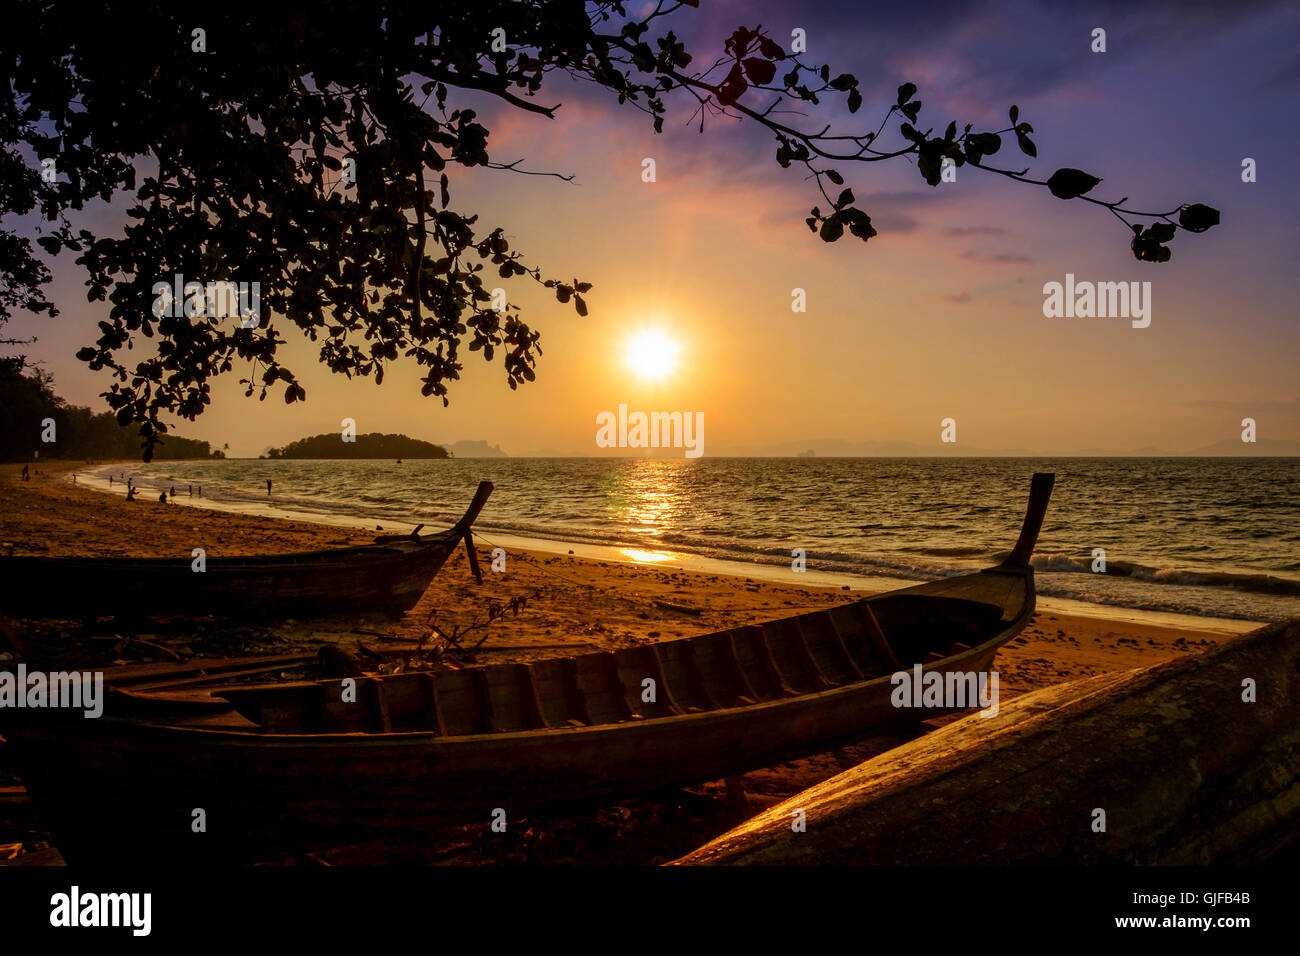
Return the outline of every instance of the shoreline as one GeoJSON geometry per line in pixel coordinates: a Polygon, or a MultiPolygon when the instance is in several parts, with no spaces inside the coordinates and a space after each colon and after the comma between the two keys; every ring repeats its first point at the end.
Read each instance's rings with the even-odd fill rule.
{"type": "MultiPolygon", "coordinates": [[[[329,644],[358,655],[366,650],[417,655],[436,627],[485,643],[460,659],[466,663],[508,663],[622,648],[745,626],[857,600],[867,592],[786,572],[786,581],[651,562],[595,560],[592,546],[550,551],[506,548],[504,573],[491,572],[492,548],[506,542],[475,536],[485,581],[475,584],[461,546],[412,609],[397,618],[359,613],[241,627],[204,619],[134,625],[112,621],[78,629],[62,621],[25,622],[15,630],[25,651],[11,652],[0,635],[0,660],[36,662],[51,670],[68,665],[97,667],[151,660],[239,657],[308,652],[329,644]],[[519,598],[519,611],[489,620],[489,608],[508,606],[519,598]]],[[[142,496],[133,504],[69,478],[79,465],[58,463],[23,483],[15,465],[0,465],[0,542],[26,553],[97,555],[133,553],[189,558],[191,547],[203,545],[212,553],[279,553],[370,541],[376,531],[197,507],[174,507],[142,496]]],[[[655,863],[679,857],[759,811],[901,743],[905,738],[886,734],[740,777],[746,798],[737,804],[721,780],[702,784],[670,797],[646,796],[559,820],[540,819],[508,850],[498,841],[476,841],[474,827],[452,828],[436,838],[443,862],[581,862],[582,854],[569,848],[577,838],[600,846],[601,863],[655,863]]],[[[1068,681],[1158,664],[1217,644],[1253,624],[1182,619],[1180,625],[1062,613],[1046,598],[1021,633],[996,652],[1001,702],[1068,681]]],[[[0,843],[16,840],[41,860],[49,839],[20,815],[7,822],[0,812],[0,843]]],[[[359,863],[398,861],[410,848],[383,846],[322,851],[324,859],[359,863]]],[[[934,729],[957,716],[928,720],[922,729],[934,729]]],[[[57,582],[51,582],[51,605],[57,607],[57,582]]]]}
{"type": "MultiPolygon", "coordinates": [[[[926,579],[880,575],[863,576],[849,572],[810,568],[798,574],[780,565],[715,558],[663,548],[649,550],[503,532],[483,533],[475,530],[475,539],[487,545],[552,555],[571,555],[595,561],[668,568],[697,573],[743,577],[792,586],[844,589],[868,595],[910,586],[926,579]]],[[[1263,619],[1230,618],[1091,602],[1040,594],[1037,599],[1038,610],[1123,624],[1134,624],[1224,635],[1245,633],[1267,622],[1263,619]]],[[[249,500],[236,503],[180,495],[172,504],[257,519],[313,524],[355,531],[371,531],[377,527],[371,519],[348,515],[295,510],[268,502],[262,514],[249,500]]],[[[80,486],[124,499],[126,493],[95,474],[81,475],[80,486]]],[[[105,462],[91,466],[99,471],[112,464],[139,465],[134,462],[105,462]]],[[[384,532],[406,530],[383,525],[384,532]]]]}

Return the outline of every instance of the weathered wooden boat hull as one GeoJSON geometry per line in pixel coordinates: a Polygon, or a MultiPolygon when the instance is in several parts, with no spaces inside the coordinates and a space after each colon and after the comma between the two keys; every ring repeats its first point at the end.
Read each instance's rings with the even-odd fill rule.
{"type": "Polygon", "coordinates": [[[1268,861],[1300,841],[1300,618],[1265,627],[1217,646],[1149,668],[1099,676],[1039,690],[1004,705],[995,718],[961,720],[835,776],[771,808],[676,862],[683,864],[740,865],[991,865],[1096,864],[1161,865],[1254,864],[1268,861]],[[790,824],[795,809],[804,812],[807,830],[793,833],[790,824]],[[1254,681],[1255,698],[1246,700],[1245,680],[1254,681]]]}
{"type": "MultiPolygon", "coordinates": [[[[670,642],[557,660],[358,680],[356,703],[343,701],[341,681],[216,690],[207,705],[157,696],[124,696],[99,720],[32,720],[12,735],[28,789],[60,824],[55,836],[68,859],[105,853],[104,836],[129,826],[151,850],[180,857],[250,858],[287,843],[300,846],[344,841],[366,833],[489,818],[500,807],[509,818],[549,803],[617,798],[660,787],[695,783],[770,765],[860,739],[882,727],[949,712],[894,706],[892,673],[919,663],[924,673],[987,672],[998,648],[1022,629],[1034,610],[1033,573],[1021,562],[909,588],[798,617],[670,642]],[[192,814],[205,811],[207,833],[191,833],[192,814]]],[[[1022,539],[1036,537],[1052,482],[1037,478],[1022,539]]]]}
{"type": "Polygon", "coordinates": [[[205,571],[195,572],[191,559],[0,557],[0,579],[6,582],[0,612],[19,617],[76,617],[169,614],[198,615],[215,614],[222,617],[301,616],[378,608],[403,610],[414,604],[459,544],[465,539],[492,486],[484,481],[464,518],[453,528],[440,534],[363,546],[286,555],[237,557],[205,556],[205,571]]]}
{"type": "MultiPolygon", "coordinates": [[[[692,714],[629,723],[443,738],[422,734],[283,736],[80,719],[72,736],[37,730],[20,738],[22,748],[39,748],[39,761],[54,771],[28,786],[43,805],[55,807],[71,794],[65,815],[83,819],[93,836],[110,836],[134,818],[133,830],[157,834],[168,829],[177,847],[185,843],[193,808],[204,808],[208,822],[207,845],[222,854],[233,837],[248,849],[248,837],[262,831],[269,846],[277,834],[293,833],[296,842],[326,841],[395,827],[426,826],[453,820],[488,820],[494,807],[504,807],[511,816],[550,802],[617,797],[675,784],[689,784],[766,766],[857,740],[868,730],[946,711],[903,712],[891,704],[888,677],[865,684],[715,713],[707,722],[692,714]],[[106,790],[87,791],[87,781],[112,781],[106,790]]],[[[995,652],[990,648],[955,656],[943,666],[963,670],[986,670],[995,652]]],[[[71,859],[78,851],[59,845],[71,859]]]]}

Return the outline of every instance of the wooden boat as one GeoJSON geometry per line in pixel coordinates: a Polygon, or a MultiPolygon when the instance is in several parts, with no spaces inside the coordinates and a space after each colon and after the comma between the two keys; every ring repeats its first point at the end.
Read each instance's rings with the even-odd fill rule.
{"type": "Polygon", "coordinates": [[[48,711],[5,732],[17,751],[19,774],[51,820],[58,846],[72,860],[120,850],[123,827],[133,833],[132,846],[192,860],[199,855],[246,859],[277,846],[320,846],[371,833],[457,820],[488,821],[495,807],[511,818],[543,803],[620,797],[651,789],[721,778],[859,740],[884,725],[916,721],[944,711],[894,707],[890,674],[919,664],[926,673],[986,672],[998,648],[1022,629],[1034,611],[1034,578],[1029,562],[1050,495],[1053,475],[1035,475],[1021,537],[1007,560],[995,567],[777,621],[656,644],[553,660],[358,679],[354,703],[344,700],[345,684],[337,680],[212,690],[206,699],[162,692],[117,695],[99,720],[52,717],[48,711]],[[207,833],[190,832],[195,808],[206,813],[207,833]]]}
{"type": "Polygon", "coordinates": [[[1300,661],[1300,620],[1292,618],[1146,668],[1106,673],[1033,691],[1005,704],[993,719],[961,719],[824,781],[759,814],[675,862],[688,865],[1058,866],[1191,867],[1284,864],[1300,843],[1300,661]],[[810,824],[805,832],[791,832],[792,810],[803,809],[810,824]],[[1257,684],[1258,699],[1243,702],[1242,681],[1248,674],[1257,684]],[[1106,833],[1093,831],[1097,807],[1111,814],[1106,833]]]}
{"type": "Polygon", "coordinates": [[[476,575],[477,563],[471,536],[471,526],[494,488],[490,482],[482,482],[464,516],[449,530],[434,535],[386,536],[369,545],[283,555],[234,557],[207,554],[205,571],[196,573],[189,558],[132,558],[0,557],[0,579],[5,583],[0,598],[0,612],[17,617],[81,618],[114,615],[147,616],[156,614],[217,615],[222,617],[299,616],[378,608],[404,610],[414,604],[460,542],[465,541],[476,575]]]}

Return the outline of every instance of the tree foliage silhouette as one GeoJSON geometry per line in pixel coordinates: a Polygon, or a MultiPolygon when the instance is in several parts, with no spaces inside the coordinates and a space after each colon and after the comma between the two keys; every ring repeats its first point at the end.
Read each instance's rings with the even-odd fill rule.
{"type": "MultiPolygon", "coordinates": [[[[575,0],[476,0],[471,4],[321,0],[309,7],[221,4],[194,11],[159,2],[82,4],[21,0],[10,6],[0,52],[7,81],[0,95],[0,213],[39,213],[49,226],[35,241],[49,254],[71,249],[86,272],[89,299],[108,303],[96,343],[77,352],[92,370],[109,369],[114,379],[105,397],[121,422],[140,422],[147,454],[167,414],[193,420],[211,402],[211,381],[241,365],[248,395],[280,389],[286,403],[306,398],[295,372],[281,363],[282,327],[290,324],[319,345],[321,362],[337,374],[382,377],[387,364],[405,355],[424,369],[422,394],[448,400],[448,383],[460,377],[462,347],[501,360],[510,388],[534,379],[540,339],[514,306],[494,310],[489,289],[499,281],[527,276],[585,316],[590,283],[545,276],[508,242],[504,231],[452,206],[452,174],[457,166],[527,171],[489,158],[489,129],[457,101],[457,91],[478,90],[522,110],[553,118],[556,108],[540,99],[546,75],[558,71],[598,84],[662,129],[670,96],[690,98],[700,123],[722,114],[742,117],[774,134],[778,164],[807,168],[828,208],[813,207],[806,224],[825,241],[878,235],[836,166],[911,157],[925,181],[937,186],[946,159],[1105,207],[1133,230],[1132,249],[1139,260],[1164,261],[1177,228],[1200,232],[1218,222],[1218,212],[1200,204],[1149,214],[1088,196],[1101,180],[1078,170],[1060,169],[1045,181],[990,161],[1010,135],[1024,155],[1036,157],[1033,129],[1011,106],[1008,126],[987,132],[949,122],[941,136],[918,126],[922,107],[915,85],[904,82],[875,131],[839,131],[833,123],[793,126],[785,106],[842,97],[850,115],[865,105],[857,78],[793,54],[760,28],[737,28],[714,63],[700,71],[666,19],[695,0],[660,2],[644,16],[631,16],[623,2],[586,3],[575,0]],[[258,281],[264,320],[253,328],[215,317],[156,314],[154,285],[178,274],[199,281],[258,281]],[[72,216],[92,200],[128,197],[127,222],[118,235],[96,234],[72,216]],[[892,118],[898,142],[884,145],[892,118]]],[[[20,231],[0,230],[0,324],[16,309],[58,314],[43,293],[50,271],[20,231]]]]}

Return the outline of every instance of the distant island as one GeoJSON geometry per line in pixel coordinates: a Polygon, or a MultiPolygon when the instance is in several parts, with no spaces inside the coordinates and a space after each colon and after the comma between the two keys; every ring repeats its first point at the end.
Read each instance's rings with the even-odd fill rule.
{"type": "Polygon", "coordinates": [[[401,434],[368,433],[355,436],[355,440],[345,441],[340,432],[329,432],[301,439],[280,448],[271,448],[265,457],[273,459],[447,459],[451,457],[446,448],[401,434]]]}
{"type": "Polygon", "coordinates": [[[484,440],[465,440],[453,443],[449,447],[452,457],[460,459],[469,458],[503,458],[510,457],[497,445],[490,445],[484,440]]]}

